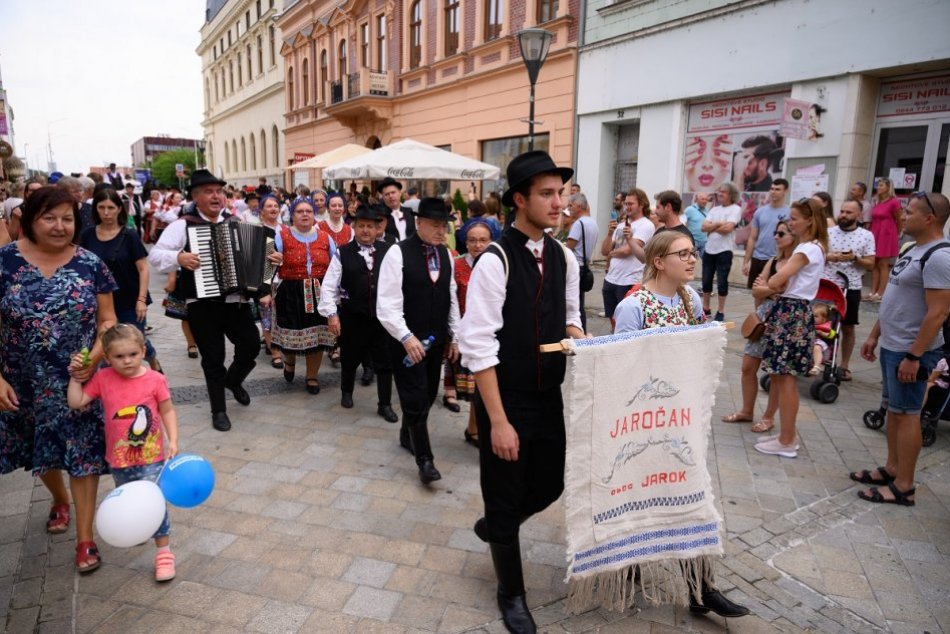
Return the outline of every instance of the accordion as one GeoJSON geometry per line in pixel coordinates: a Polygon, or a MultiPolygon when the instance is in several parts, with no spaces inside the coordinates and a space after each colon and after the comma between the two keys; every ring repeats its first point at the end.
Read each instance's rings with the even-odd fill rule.
{"type": "Polygon", "coordinates": [[[273,277],[274,267],[267,259],[268,255],[274,252],[274,241],[264,226],[236,222],[222,222],[215,224],[191,225],[187,227],[188,252],[198,254],[202,265],[194,272],[197,299],[220,297],[237,292],[255,293],[273,277]]]}

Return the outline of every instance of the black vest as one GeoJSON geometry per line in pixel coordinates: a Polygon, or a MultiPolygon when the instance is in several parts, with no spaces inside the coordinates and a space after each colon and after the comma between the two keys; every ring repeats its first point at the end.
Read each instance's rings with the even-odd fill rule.
{"type": "Polygon", "coordinates": [[[448,320],[451,304],[451,289],[450,285],[452,272],[449,252],[443,244],[437,247],[440,259],[440,275],[436,281],[432,282],[428,269],[425,245],[416,233],[397,245],[402,251],[403,261],[403,280],[402,287],[404,316],[408,329],[421,341],[432,335],[436,337],[433,345],[445,344],[448,338],[448,320]]]}
{"type": "Polygon", "coordinates": [[[497,242],[497,247],[503,248],[508,259],[508,277],[505,302],[502,311],[502,324],[496,335],[500,345],[496,369],[499,387],[503,392],[522,391],[544,391],[558,387],[563,383],[566,367],[566,357],[559,353],[539,353],[540,344],[559,342],[566,337],[566,262],[563,248],[552,238],[545,233],[543,253],[543,277],[539,270],[533,254],[526,248],[527,236],[513,227],[508,227],[497,242]]]}
{"type": "Polygon", "coordinates": [[[369,270],[363,257],[360,253],[360,244],[354,240],[339,248],[339,255],[342,269],[340,282],[341,296],[340,312],[376,318],[376,310],[377,288],[380,265],[389,245],[378,240],[374,242],[373,264],[373,271],[369,270]]]}
{"type": "MultiPolygon", "coordinates": [[[[407,239],[416,233],[414,213],[410,207],[400,206],[400,210],[402,211],[406,225],[406,237],[407,239]]],[[[392,237],[394,242],[398,242],[399,238],[398,231],[391,210],[386,208],[387,224],[385,230],[385,234],[392,237]]]]}
{"type": "MultiPolygon", "coordinates": [[[[195,283],[194,272],[184,268],[180,268],[176,288],[176,294],[186,299],[197,299],[197,294],[195,283]]],[[[185,221],[186,225],[202,225],[213,224],[205,220],[198,212],[194,205],[190,210],[182,214],[181,219],[185,221]]],[[[230,222],[237,220],[226,212],[222,212],[221,216],[225,218],[224,222],[230,222]]],[[[186,236],[185,251],[189,250],[189,244],[186,236]]]]}

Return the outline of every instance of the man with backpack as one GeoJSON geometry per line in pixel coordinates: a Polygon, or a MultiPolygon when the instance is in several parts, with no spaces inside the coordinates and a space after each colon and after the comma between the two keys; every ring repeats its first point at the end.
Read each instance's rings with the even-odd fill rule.
{"type": "Polygon", "coordinates": [[[877,359],[875,350],[879,342],[883,384],[883,397],[887,407],[887,440],[888,452],[886,464],[875,469],[851,473],[852,480],[873,486],[858,493],[859,497],[870,502],[914,506],[916,464],[922,443],[920,415],[928,377],[943,355],[944,331],[950,309],[950,243],[944,238],[943,229],[950,215],[950,202],[943,194],[918,192],[913,194],[905,210],[904,231],[915,240],[914,246],[901,255],[891,271],[886,290],[880,305],[879,318],[861,349],[861,356],[872,362],[877,359]]]}

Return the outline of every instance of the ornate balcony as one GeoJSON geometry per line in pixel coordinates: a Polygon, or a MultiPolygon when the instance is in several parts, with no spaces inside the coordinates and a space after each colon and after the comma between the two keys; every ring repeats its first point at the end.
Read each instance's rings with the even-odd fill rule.
{"type": "Polygon", "coordinates": [[[391,97],[394,93],[394,76],[392,71],[381,72],[363,67],[360,71],[346,75],[344,79],[328,82],[328,93],[331,97],[330,102],[325,108],[325,112],[350,128],[376,120],[388,121],[391,117],[392,111],[391,97]]]}

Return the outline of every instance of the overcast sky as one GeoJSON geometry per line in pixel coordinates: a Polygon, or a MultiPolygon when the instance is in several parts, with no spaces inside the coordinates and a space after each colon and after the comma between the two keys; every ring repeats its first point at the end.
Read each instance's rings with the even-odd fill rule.
{"type": "Polygon", "coordinates": [[[87,172],[91,165],[131,165],[131,143],[144,136],[167,135],[201,139],[203,110],[201,64],[197,52],[206,3],[202,0],[36,0],[0,0],[0,72],[14,116],[13,126],[17,155],[24,156],[24,143],[29,164],[46,170],[48,133],[59,172],[87,172]]]}

